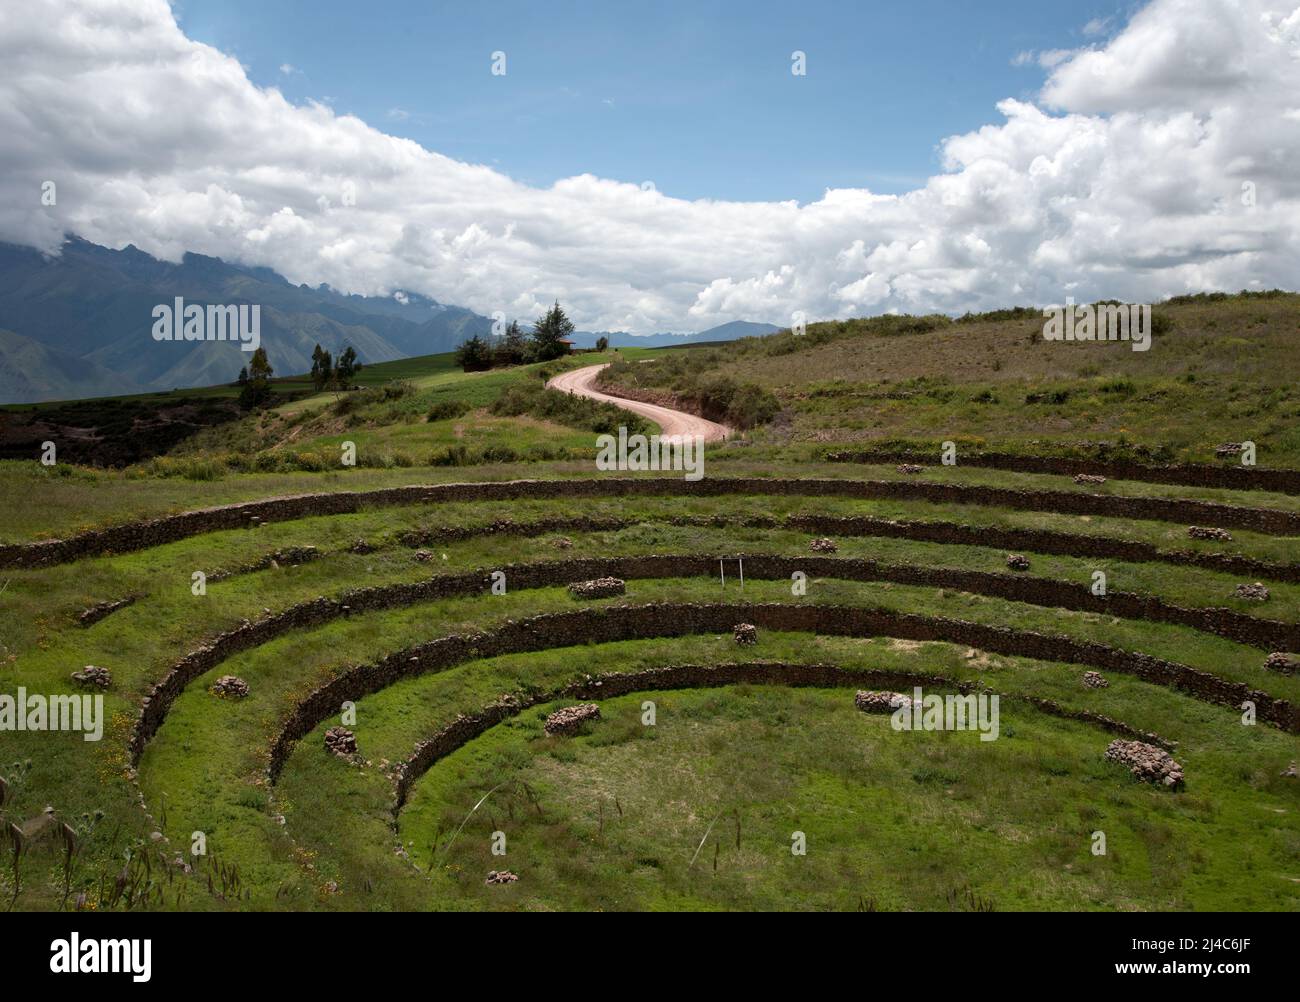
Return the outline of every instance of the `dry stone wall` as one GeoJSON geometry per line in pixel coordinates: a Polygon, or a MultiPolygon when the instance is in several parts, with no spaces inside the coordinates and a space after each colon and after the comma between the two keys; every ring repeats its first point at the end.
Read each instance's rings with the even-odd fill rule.
{"type": "MultiPolygon", "coordinates": [[[[1300,495],[1300,470],[1247,467],[1240,464],[1145,464],[1127,460],[1089,460],[992,452],[963,452],[959,460],[960,465],[1038,474],[1104,476],[1108,478],[1188,486],[1269,491],[1300,495]]],[[[938,449],[929,454],[908,450],[866,450],[829,452],[826,456],[827,461],[876,465],[918,462],[936,465],[938,449]]]]}
{"type": "MultiPolygon", "coordinates": [[[[660,666],[627,673],[613,672],[587,678],[550,690],[504,695],[472,715],[461,715],[419,745],[395,773],[395,813],[404,805],[413,784],[435,763],[503,721],[531,707],[563,699],[598,700],[641,692],[751,684],[770,684],[797,687],[841,688],[867,684],[908,689],[919,687],[952,689],[964,694],[985,691],[974,684],[936,675],[843,667],[831,664],[758,661],[732,664],[660,666]]],[[[1048,699],[1000,694],[1001,699],[1024,702],[1049,715],[1091,724],[1107,732],[1172,750],[1175,744],[1159,736],[1091,711],[1065,708],[1048,699]]]]}
{"type": "Polygon", "coordinates": [[[365,508],[453,502],[636,496],[824,496],[984,505],[1025,510],[1226,526],[1279,535],[1300,535],[1300,513],[1191,500],[1131,497],[1048,490],[1025,490],[975,485],[909,481],[854,481],[827,479],[708,478],[698,481],[660,477],[646,478],[603,478],[420,485],[356,492],[305,494],[210,508],[94,530],[67,539],[0,545],[0,568],[37,567],[63,563],[89,556],[136,551],[200,534],[298,518],[354,513],[365,508]]]}
{"type": "Polygon", "coordinates": [[[315,690],[295,707],[271,747],[269,776],[276,779],[294,743],[337,712],[345,701],[356,701],[405,678],[446,669],[473,660],[580,645],[705,634],[726,635],[737,621],[751,622],[761,629],[855,637],[888,636],[902,639],[957,643],[998,654],[1082,665],[1124,674],[1182,691],[1205,701],[1236,707],[1248,699],[1255,704],[1257,718],[1293,733],[1300,732],[1300,711],[1286,700],[1178,663],[1073,638],[876,608],[816,605],[655,603],[641,606],[618,606],[541,615],[504,624],[491,632],[448,636],[395,653],[369,664],[357,666],[315,690]]]}
{"type": "MultiPolygon", "coordinates": [[[[844,580],[879,581],[952,588],[1047,606],[1106,612],[1120,616],[1178,623],[1266,649],[1300,649],[1300,626],[1257,619],[1224,609],[1186,609],[1146,596],[1115,592],[1102,599],[1082,585],[1048,579],[941,568],[883,564],[875,561],[815,556],[794,557],[753,555],[744,557],[746,574],[753,579],[788,579],[794,571],[844,580]]],[[[490,592],[492,572],[484,570],[451,575],[440,575],[421,581],[354,590],[334,599],[320,597],[228,631],[182,658],[146,696],[131,741],[132,762],[136,762],[176,698],[195,679],[238,652],[258,646],[290,630],[316,626],[350,613],[395,608],[443,598],[490,592]]],[[[525,589],[554,586],[610,575],[628,579],[710,576],[716,572],[718,558],[711,556],[644,555],[623,557],[574,559],[504,566],[509,589],[525,589]]],[[[721,632],[730,632],[734,626],[745,617],[729,621],[721,632]]],[[[827,607],[791,606],[795,610],[827,607]]]]}

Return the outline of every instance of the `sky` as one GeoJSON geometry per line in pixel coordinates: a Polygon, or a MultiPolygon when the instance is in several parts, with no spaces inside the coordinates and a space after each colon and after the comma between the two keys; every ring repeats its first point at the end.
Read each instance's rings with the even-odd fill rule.
{"type": "Polygon", "coordinates": [[[1017,55],[1096,41],[1117,23],[1121,4],[1024,0],[995,4],[962,0],[869,2],[762,0],[716,2],[458,3],[409,0],[379,5],[292,0],[185,0],[175,8],[185,34],[236,56],[257,85],[277,87],[293,101],[316,100],[458,160],[489,165],[528,185],[545,186],[582,172],[638,184],[649,181],[668,195],[688,199],[816,201],[827,188],[866,186],[877,192],[904,193],[940,169],[939,139],[982,126],[1001,97],[1030,97],[1043,83],[1042,69],[1017,55]],[[805,52],[809,73],[799,78],[790,73],[793,51],[805,52]],[[490,75],[492,52],[506,53],[505,75],[490,75]]]}
{"type": "Polygon", "coordinates": [[[738,318],[779,323],[891,312],[950,312],[1107,297],[1143,303],[1190,290],[1296,287],[1300,253],[1300,14],[1297,0],[1158,0],[1130,5],[1029,3],[783,4],[467,4],[180,0],[27,0],[0,18],[0,238],[56,254],[68,234],[177,261],[188,250],[275,269],[292,281],[376,296],[415,290],[443,302],[528,320],[559,298],[581,328],[646,332],[699,330],[738,318]],[[806,53],[806,76],[791,73],[794,51],[806,53]],[[505,53],[505,74],[492,74],[494,52],[505,53]]]}

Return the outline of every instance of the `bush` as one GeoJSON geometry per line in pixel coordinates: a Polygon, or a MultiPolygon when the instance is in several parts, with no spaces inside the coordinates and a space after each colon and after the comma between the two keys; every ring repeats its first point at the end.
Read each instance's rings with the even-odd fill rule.
{"type": "Polygon", "coordinates": [[[465,401],[455,399],[437,402],[428,412],[427,420],[431,422],[457,418],[462,416],[470,410],[470,405],[465,401]]]}

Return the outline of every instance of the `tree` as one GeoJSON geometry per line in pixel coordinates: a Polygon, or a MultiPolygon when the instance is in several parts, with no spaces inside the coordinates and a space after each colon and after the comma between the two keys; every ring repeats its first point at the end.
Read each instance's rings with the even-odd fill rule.
{"type": "Polygon", "coordinates": [[[273,375],[273,370],[264,348],[260,347],[254,351],[247,370],[247,379],[243,382],[240,397],[241,406],[251,408],[262,404],[272,396],[270,382],[273,375]]]}
{"type": "Polygon", "coordinates": [[[539,361],[548,361],[568,353],[569,346],[560,342],[571,336],[575,328],[557,301],[551,309],[534,324],[532,337],[536,352],[536,356],[539,361]]]}
{"type": "Polygon", "coordinates": [[[595,348],[597,352],[606,352],[609,348],[609,337],[602,335],[596,340],[595,348]]]}
{"type": "Polygon", "coordinates": [[[489,370],[492,366],[492,350],[486,341],[477,335],[474,336],[457,346],[455,353],[455,361],[465,372],[489,370]]]}
{"type": "Polygon", "coordinates": [[[342,389],[349,389],[353,387],[356,375],[364,367],[357,360],[357,355],[355,349],[349,345],[340,355],[334,370],[335,382],[342,389]]]}
{"type": "Polygon", "coordinates": [[[312,360],[311,379],[316,390],[320,391],[330,384],[334,378],[334,371],[331,353],[317,344],[313,353],[312,360]]]}
{"type": "Polygon", "coordinates": [[[512,321],[507,328],[503,337],[496,347],[495,354],[496,364],[514,365],[523,364],[528,361],[531,347],[527,338],[522,331],[517,321],[512,321]]]}

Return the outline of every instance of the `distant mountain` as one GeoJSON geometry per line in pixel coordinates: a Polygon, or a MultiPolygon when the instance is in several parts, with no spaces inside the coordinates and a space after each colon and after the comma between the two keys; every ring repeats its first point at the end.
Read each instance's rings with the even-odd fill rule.
{"type": "Polygon", "coordinates": [[[47,258],[31,248],[0,244],[0,402],[22,402],[189,387],[233,381],[250,356],[233,342],[161,342],[152,340],[153,308],[179,296],[196,305],[261,305],[261,340],[274,369],[281,374],[308,372],[317,342],[336,355],[350,344],[364,364],[448,351],[471,334],[489,334],[493,321],[468,310],[443,304],[411,292],[396,298],[346,295],[325,287],[294,286],[270,269],[245,267],[190,253],[178,265],[158,260],[132,246],[117,251],[72,237],[57,258],[47,258]]]}
{"type": "Polygon", "coordinates": [[[108,369],[70,353],[46,347],[35,340],[4,330],[0,330],[0,402],[28,402],[46,399],[65,399],[93,395],[107,396],[141,391],[145,388],[124,381],[122,377],[108,369]]]}
{"type": "Polygon", "coordinates": [[[585,348],[593,347],[599,337],[607,337],[611,346],[616,347],[632,346],[649,348],[682,345],[706,342],[730,341],[745,337],[766,335],[785,329],[776,325],[746,321],[733,321],[700,332],[683,334],[663,333],[648,335],[636,335],[625,332],[575,332],[572,339],[576,347],[585,348]]]}

